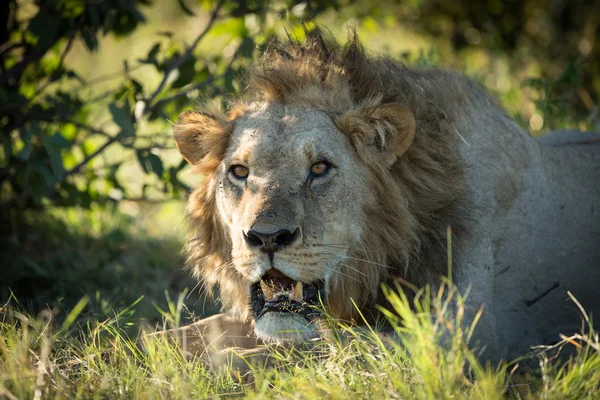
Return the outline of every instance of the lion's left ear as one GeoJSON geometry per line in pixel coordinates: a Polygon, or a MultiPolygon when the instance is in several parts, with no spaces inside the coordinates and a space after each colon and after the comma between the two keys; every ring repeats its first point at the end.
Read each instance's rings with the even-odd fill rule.
{"type": "Polygon", "coordinates": [[[336,122],[337,126],[348,135],[359,153],[364,153],[363,149],[375,149],[384,165],[389,168],[393,165],[397,158],[403,155],[411,145],[414,139],[416,124],[413,114],[407,107],[397,103],[392,103],[362,108],[351,111],[338,118],[336,122]]]}

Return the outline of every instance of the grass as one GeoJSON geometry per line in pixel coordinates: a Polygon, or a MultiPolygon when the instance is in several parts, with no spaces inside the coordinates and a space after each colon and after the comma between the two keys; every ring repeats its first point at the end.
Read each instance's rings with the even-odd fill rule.
{"type": "MultiPolygon", "coordinates": [[[[600,397],[600,348],[597,335],[593,332],[565,337],[559,346],[550,348],[537,357],[539,368],[532,370],[527,362],[502,364],[498,366],[482,365],[468,345],[471,331],[461,323],[463,298],[448,286],[433,296],[425,294],[413,303],[399,290],[388,290],[387,294],[393,309],[387,315],[397,335],[393,341],[370,330],[344,326],[329,320],[329,327],[337,333],[329,341],[316,343],[313,351],[287,351],[275,348],[270,354],[271,367],[265,368],[259,363],[234,357],[245,368],[231,372],[233,359],[218,367],[207,365],[201,355],[195,359],[185,359],[175,344],[160,338],[142,336],[139,321],[135,316],[141,303],[113,311],[112,316],[99,318],[85,314],[87,296],[58,324],[53,311],[46,310],[35,315],[24,312],[14,298],[2,307],[0,314],[0,396],[10,399],[31,398],[224,398],[231,397],[289,399],[340,398],[476,399],[531,398],[554,399],[592,399],[600,397]],[[551,357],[565,345],[575,350],[567,361],[551,357]],[[458,311],[454,320],[448,317],[447,310],[452,302],[458,311]]],[[[165,321],[178,321],[183,309],[170,300],[164,315],[165,321]]]]}
{"type": "MultiPolygon", "coordinates": [[[[136,307],[139,318],[150,324],[162,321],[161,310],[168,308],[168,298],[176,299],[183,290],[195,288],[196,283],[184,269],[181,253],[183,237],[180,229],[184,229],[183,206],[179,203],[173,203],[161,208],[125,202],[119,208],[67,209],[51,209],[44,212],[30,212],[1,224],[9,233],[0,228],[0,258],[2,266],[2,278],[0,282],[0,302],[5,301],[11,296],[19,301],[21,310],[33,315],[49,309],[60,322],[83,296],[89,300],[84,316],[101,318],[112,313],[113,309],[124,309],[140,299],[136,307]]],[[[198,301],[188,301],[189,312],[201,315],[217,311],[218,307],[195,296],[189,295],[198,301]]]]}

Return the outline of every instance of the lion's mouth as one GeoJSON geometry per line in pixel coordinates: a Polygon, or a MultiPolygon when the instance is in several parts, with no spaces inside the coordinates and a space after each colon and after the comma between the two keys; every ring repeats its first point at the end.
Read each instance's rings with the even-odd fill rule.
{"type": "Polygon", "coordinates": [[[271,270],[257,282],[250,287],[251,303],[256,321],[269,312],[294,313],[298,314],[310,321],[320,315],[320,310],[321,300],[325,298],[324,287],[324,281],[319,281],[308,283],[297,281],[276,270],[271,270]],[[271,271],[277,271],[273,274],[271,271]]]}

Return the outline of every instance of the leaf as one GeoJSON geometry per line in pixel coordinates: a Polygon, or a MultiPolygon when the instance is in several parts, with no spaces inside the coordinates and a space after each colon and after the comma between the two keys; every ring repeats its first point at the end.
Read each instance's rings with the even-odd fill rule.
{"type": "Polygon", "coordinates": [[[82,298],[79,301],[75,306],[69,313],[66,318],[61,327],[61,331],[65,331],[69,329],[70,326],[74,323],[76,319],[81,313],[88,303],[89,299],[87,295],[82,298]]]}
{"type": "Polygon", "coordinates": [[[149,161],[152,171],[160,178],[162,178],[164,170],[163,164],[161,158],[156,155],[157,154],[149,153],[147,159],[149,161]]]}
{"type": "Polygon", "coordinates": [[[190,57],[178,68],[179,74],[177,79],[173,82],[172,87],[175,88],[180,88],[191,82],[194,78],[195,74],[195,69],[194,69],[196,61],[195,57],[190,57]]]}
{"type": "Polygon", "coordinates": [[[529,79],[525,79],[521,84],[521,87],[530,87],[536,90],[541,90],[544,86],[544,82],[542,79],[538,78],[527,78],[529,79]]]}
{"type": "Polygon", "coordinates": [[[16,158],[23,161],[27,161],[29,158],[31,154],[32,146],[32,142],[28,141],[18,154],[17,153],[16,158]]]}
{"type": "Polygon", "coordinates": [[[131,137],[135,136],[135,131],[134,122],[131,114],[128,107],[124,108],[119,108],[115,103],[111,103],[109,107],[111,113],[114,121],[122,130],[122,137],[131,137]]]}
{"type": "Polygon", "coordinates": [[[40,187],[40,191],[41,190],[44,195],[46,191],[46,190],[53,185],[55,181],[55,177],[49,169],[44,165],[38,164],[37,166],[36,164],[37,170],[42,178],[43,178],[47,188],[44,188],[40,187]]]}
{"type": "Polygon", "coordinates": [[[211,30],[211,34],[215,35],[215,37],[222,35],[226,35],[230,37],[242,37],[247,36],[247,29],[243,18],[231,18],[215,24],[211,30]]]}
{"type": "Polygon", "coordinates": [[[184,1],[185,0],[178,0],[178,2],[181,8],[185,13],[186,14],[190,16],[196,16],[196,14],[189,8],[187,6],[184,1]]]}
{"type": "Polygon", "coordinates": [[[23,257],[22,260],[27,266],[31,268],[32,272],[34,272],[34,276],[42,277],[46,278],[49,277],[48,271],[35,261],[32,259],[28,257],[23,257]]]}
{"type": "Polygon", "coordinates": [[[64,137],[60,132],[56,132],[56,133],[48,138],[49,143],[54,147],[58,149],[63,149],[71,147],[71,142],[64,137]]]}
{"type": "Polygon", "coordinates": [[[143,93],[143,86],[136,80],[132,78],[130,81],[130,84],[133,91],[134,97],[141,93],[143,93]]]}
{"type": "Polygon", "coordinates": [[[92,28],[88,27],[84,27],[81,34],[88,49],[88,50],[93,51],[97,49],[99,44],[98,40],[96,36],[96,33],[92,28]]]}
{"type": "Polygon", "coordinates": [[[148,168],[146,164],[147,163],[147,159],[146,152],[144,151],[136,151],[136,155],[139,163],[145,173],[148,174],[149,172],[148,168]]]}
{"type": "Polygon", "coordinates": [[[50,47],[54,42],[57,36],[61,21],[58,15],[55,15],[47,8],[52,7],[47,4],[42,3],[38,13],[30,22],[28,27],[28,31],[38,38],[37,47],[44,49],[50,47]]]}
{"type": "Polygon", "coordinates": [[[145,59],[138,59],[138,61],[144,64],[149,64],[155,66],[158,70],[159,68],[159,63],[156,57],[159,53],[160,52],[161,44],[160,42],[156,42],[150,50],[145,59]]]}
{"type": "Polygon", "coordinates": [[[55,134],[50,136],[46,135],[41,135],[42,141],[46,150],[49,160],[51,168],[55,178],[61,178],[64,172],[63,159],[62,160],[61,149],[68,148],[72,144],[59,133],[55,134]]]}

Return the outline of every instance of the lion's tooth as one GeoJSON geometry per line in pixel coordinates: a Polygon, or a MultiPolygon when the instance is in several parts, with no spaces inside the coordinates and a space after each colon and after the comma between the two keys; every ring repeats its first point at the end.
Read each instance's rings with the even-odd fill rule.
{"type": "Polygon", "coordinates": [[[274,294],[274,291],[273,287],[263,280],[260,281],[260,286],[264,296],[267,301],[272,299],[274,294]]]}
{"type": "Polygon", "coordinates": [[[303,299],[303,283],[299,281],[298,281],[295,286],[293,290],[293,295],[294,299],[298,301],[302,301],[303,299]]]}

